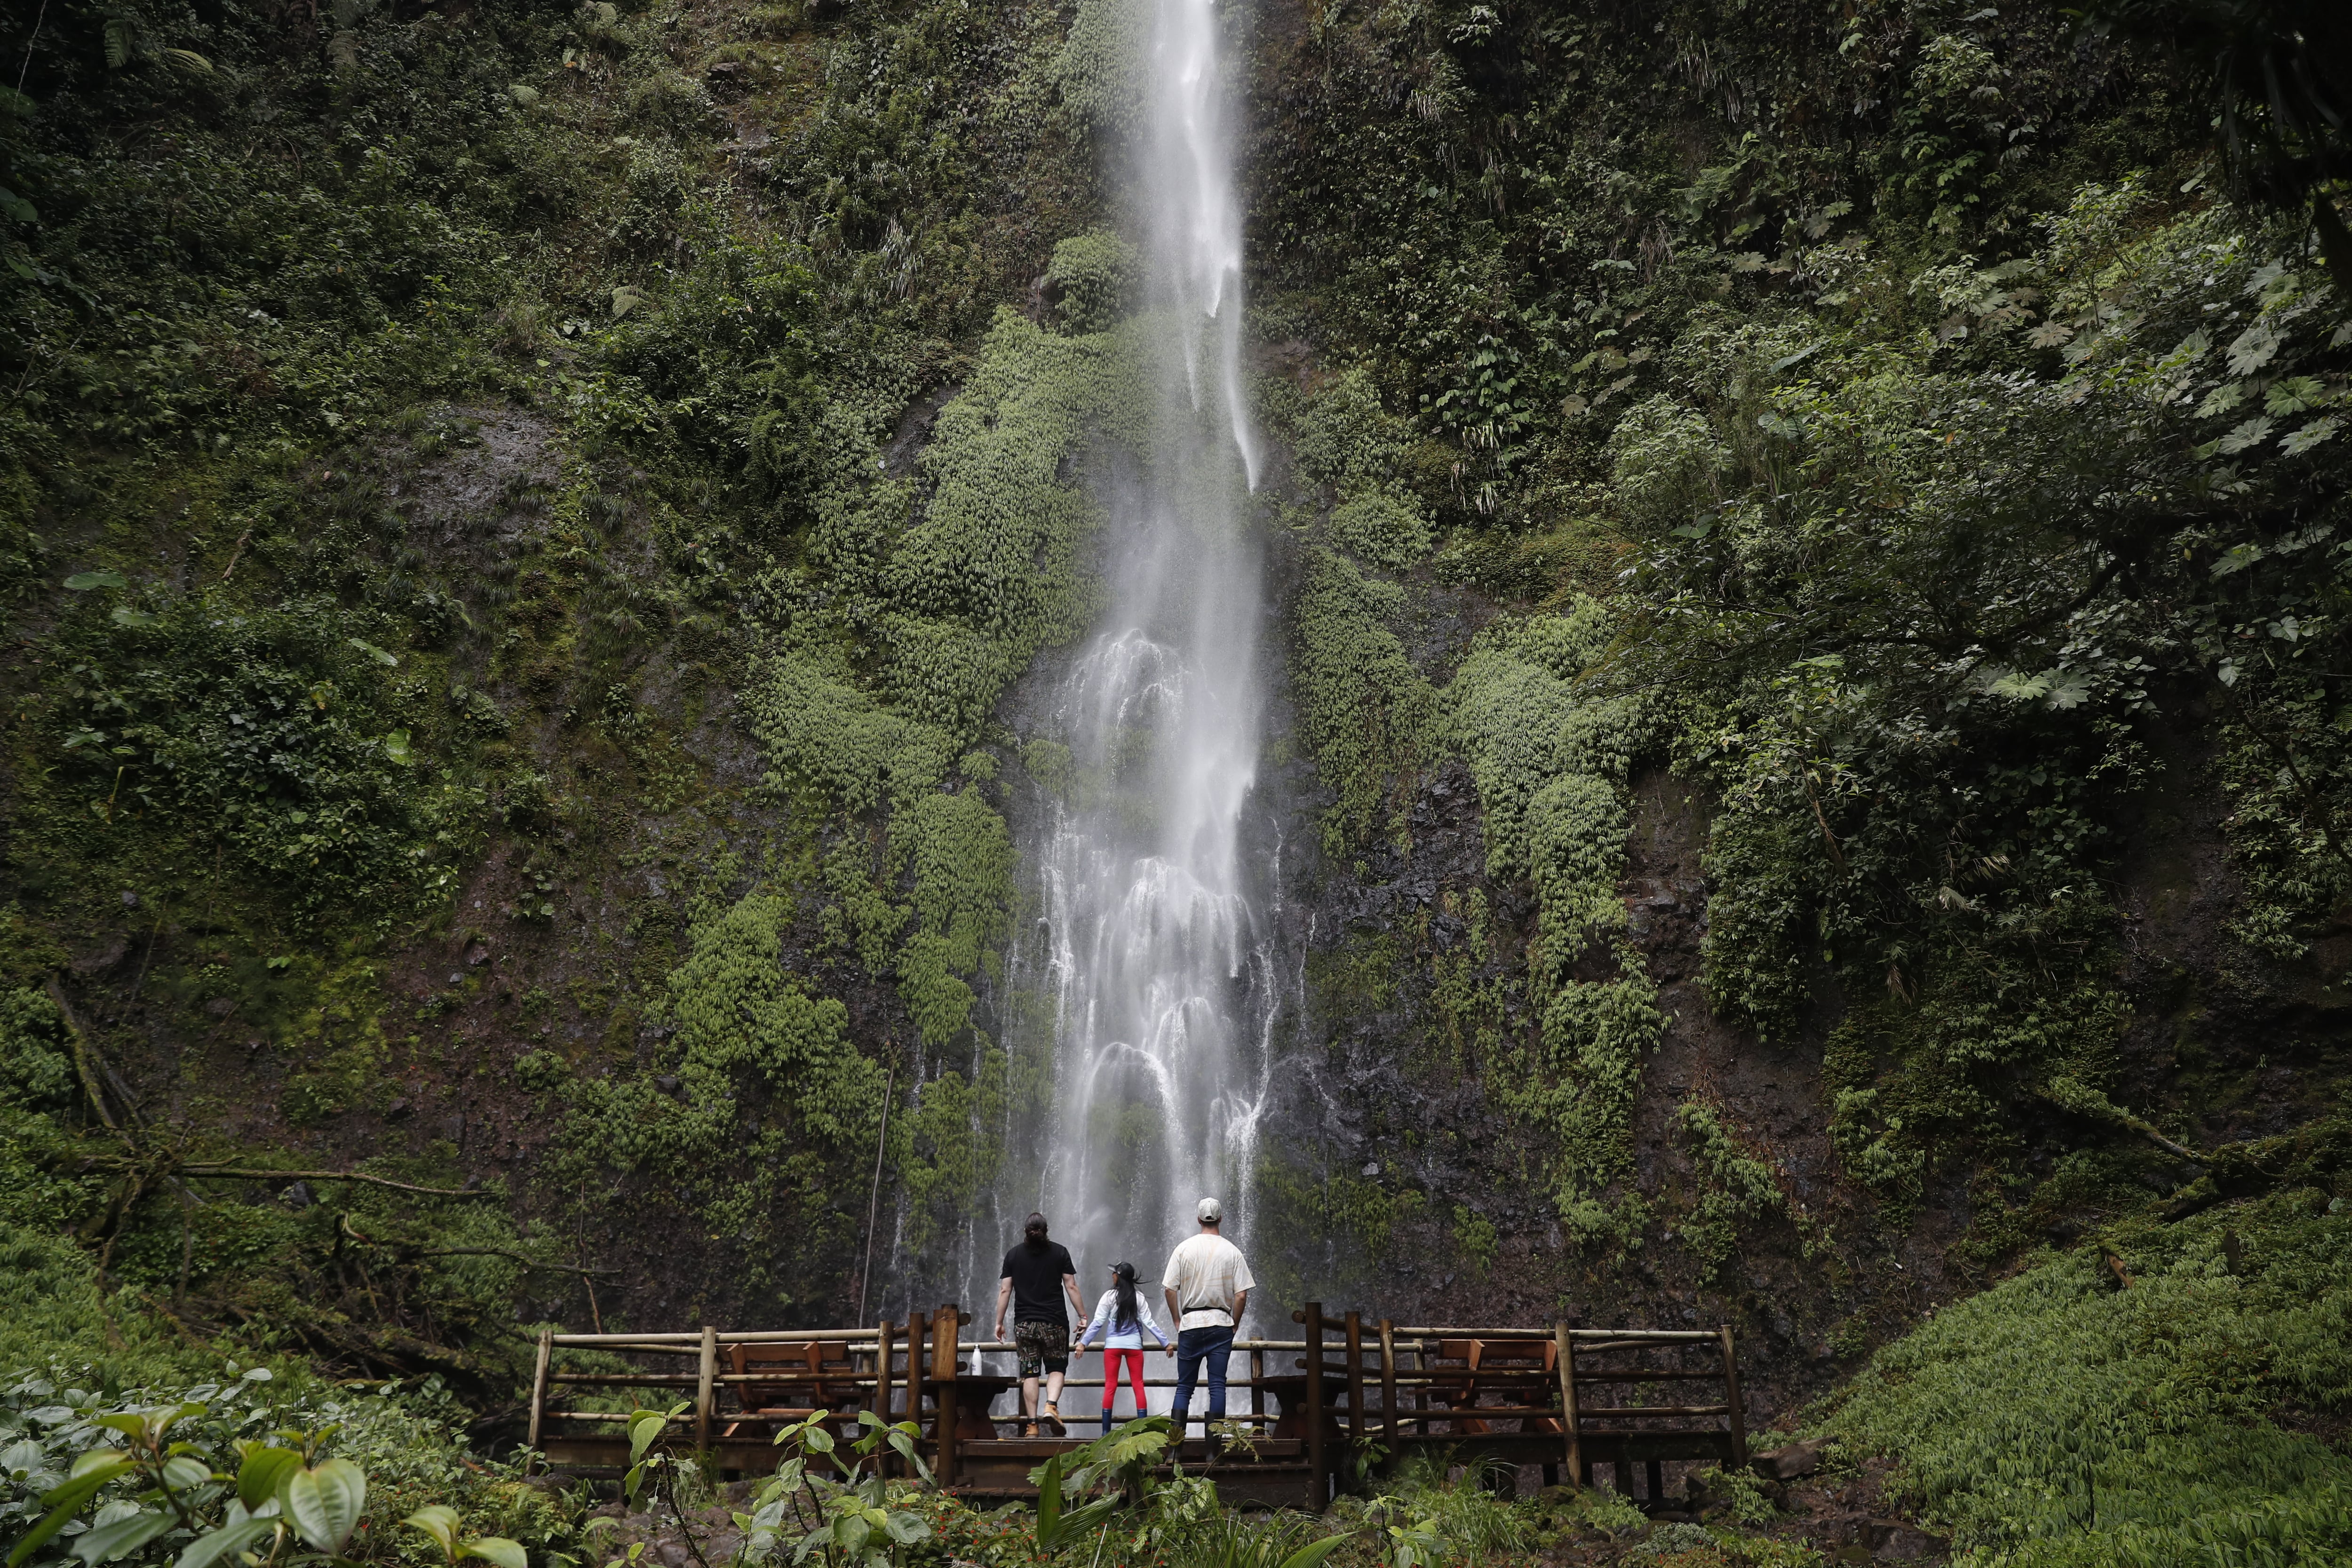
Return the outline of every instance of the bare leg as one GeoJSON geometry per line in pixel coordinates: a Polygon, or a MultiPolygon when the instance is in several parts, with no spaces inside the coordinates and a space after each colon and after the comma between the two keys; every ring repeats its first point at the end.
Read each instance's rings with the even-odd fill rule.
{"type": "Polygon", "coordinates": [[[1045,1380],[1045,1397],[1047,1403],[1058,1408],[1058,1403],[1064,1386],[1066,1373],[1048,1370],[1045,1380]]]}
{"type": "MultiPolygon", "coordinates": [[[[1032,1376],[1021,1379],[1021,1404],[1022,1415],[1024,1419],[1034,1419],[1037,1414],[1038,1379],[1032,1376]]],[[[1058,1375],[1055,1381],[1058,1385],[1058,1375]]]]}

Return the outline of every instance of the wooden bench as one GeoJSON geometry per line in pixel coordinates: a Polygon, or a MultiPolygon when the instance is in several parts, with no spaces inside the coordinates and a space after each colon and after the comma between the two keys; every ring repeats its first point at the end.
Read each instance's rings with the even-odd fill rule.
{"type": "Polygon", "coordinates": [[[848,1436],[864,1396],[856,1381],[856,1367],[846,1344],[813,1341],[796,1343],[739,1343],[726,1347],[730,1368],[738,1380],[727,1384],[735,1393],[740,1413],[723,1431],[724,1437],[754,1435],[746,1429],[754,1426],[769,1431],[822,1412],[847,1413],[836,1429],[848,1436]]]}
{"type": "Polygon", "coordinates": [[[1419,1426],[1425,1436],[1442,1427],[1450,1434],[1466,1436],[1507,1432],[1561,1434],[1558,1347],[1549,1340],[1461,1338],[1438,1340],[1433,1351],[1422,1353],[1423,1410],[1409,1415],[1400,1411],[1400,1420],[1419,1426]]]}

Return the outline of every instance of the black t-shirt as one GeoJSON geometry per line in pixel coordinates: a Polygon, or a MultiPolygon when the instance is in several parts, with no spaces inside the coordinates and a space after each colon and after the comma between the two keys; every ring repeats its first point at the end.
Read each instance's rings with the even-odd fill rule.
{"type": "Polygon", "coordinates": [[[1062,1279],[1076,1273],[1072,1256],[1063,1245],[1050,1242],[1034,1249],[1025,1240],[1013,1247],[1004,1257],[1001,1277],[1013,1281],[1014,1321],[1048,1321],[1066,1324],[1068,1320],[1062,1300],[1062,1279]]]}

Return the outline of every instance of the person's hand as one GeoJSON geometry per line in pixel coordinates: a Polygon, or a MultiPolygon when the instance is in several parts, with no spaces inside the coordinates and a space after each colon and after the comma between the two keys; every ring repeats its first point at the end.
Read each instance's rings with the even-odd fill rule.
{"type": "Polygon", "coordinates": [[[992,1335],[992,1339],[998,1342],[1004,1341],[1004,1327],[1003,1322],[1001,1319],[996,1321],[992,1335]]]}

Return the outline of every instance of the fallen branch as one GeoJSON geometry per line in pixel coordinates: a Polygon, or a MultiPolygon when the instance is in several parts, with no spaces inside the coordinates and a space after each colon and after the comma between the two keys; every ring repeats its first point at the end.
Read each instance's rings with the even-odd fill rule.
{"type": "Polygon", "coordinates": [[[578,1266],[541,1261],[508,1249],[494,1247],[417,1248],[406,1243],[379,1239],[365,1235],[352,1226],[349,1213],[337,1215],[339,1227],[343,1235],[363,1246],[391,1248],[405,1253],[407,1260],[452,1256],[483,1256],[503,1258],[530,1268],[572,1272],[585,1276],[596,1274],[617,1275],[616,1269],[596,1269],[578,1266]]]}
{"type": "Polygon", "coordinates": [[[2070,1113],[2103,1121],[2141,1135],[2174,1157],[2200,1166],[2209,1163],[2213,1156],[2187,1147],[2165,1136],[2149,1122],[2112,1101],[2103,1092],[2069,1076],[2053,1079],[2037,1091],[2042,1099],[2070,1113]]]}
{"type": "Polygon", "coordinates": [[[47,980],[47,994],[59,1011],[72,1038],[74,1061],[78,1077],[93,1109],[103,1125],[135,1151],[135,1144],[108,1110],[92,1063],[94,1054],[84,1029],[67,1000],[56,977],[52,975],[47,980]]]}
{"type": "Polygon", "coordinates": [[[410,1255],[415,1258],[429,1258],[457,1256],[489,1256],[508,1258],[530,1268],[571,1272],[583,1276],[616,1276],[622,1271],[613,1268],[595,1268],[566,1264],[542,1261],[504,1249],[486,1247],[469,1247],[418,1251],[410,1255]]]}
{"type": "Polygon", "coordinates": [[[236,541],[226,566],[221,575],[220,582],[226,584],[239,563],[252,531],[252,528],[249,524],[236,541]]]}
{"type": "Polygon", "coordinates": [[[487,1189],[447,1189],[417,1185],[356,1172],[301,1170],[272,1170],[184,1165],[180,1168],[181,1173],[191,1178],[276,1181],[319,1180],[361,1183],[409,1193],[458,1200],[486,1199],[498,1195],[487,1189]]]}
{"type": "Polygon", "coordinates": [[[2185,1162],[2194,1164],[2202,1164],[2210,1161],[2212,1155],[2189,1148],[2168,1138],[2148,1123],[2136,1117],[2126,1116],[2120,1124],[2140,1134],[2166,1152],[2185,1162]]]}

